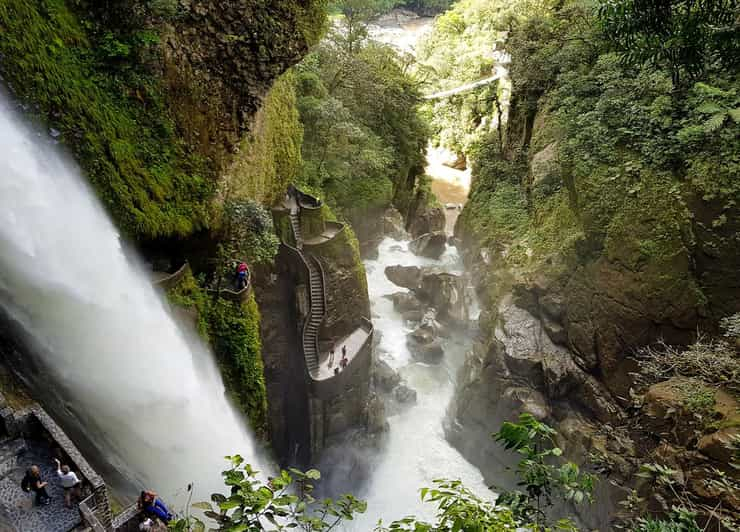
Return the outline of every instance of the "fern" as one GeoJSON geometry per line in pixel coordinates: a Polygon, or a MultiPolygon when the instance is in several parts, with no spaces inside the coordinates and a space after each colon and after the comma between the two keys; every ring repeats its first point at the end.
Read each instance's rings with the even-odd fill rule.
{"type": "Polygon", "coordinates": [[[706,133],[711,133],[719,129],[723,124],[727,116],[728,112],[720,112],[713,115],[703,123],[703,128],[706,133]]]}
{"type": "Polygon", "coordinates": [[[729,116],[731,117],[734,122],[740,124],[740,107],[737,108],[733,109],[732,109],[728,111],[729,116]]]}

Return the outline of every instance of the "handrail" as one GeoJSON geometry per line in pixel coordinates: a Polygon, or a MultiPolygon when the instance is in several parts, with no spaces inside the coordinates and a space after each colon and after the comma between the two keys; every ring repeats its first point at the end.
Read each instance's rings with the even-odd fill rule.
{"type": "MultiPolygon", "coordinates": [[[[313,255],[309,255],[313,262],[317,264],[321,277],[321,292],[323,307],[323,313],[321,317],[319,324],[319,328],[323,323],[326,318],[327,310],[326,282],[326,277],[324,269],[320,259],[313,255]]],[[[317,357],[319,353],[319,331],[317,328],[317,333],[315,339],[315,345],[317,357]]]]}
{"type": "Polygon", "coordinates": [[[172,288],[176,283],[180,281],[185,274],[189,266],[188,261],[185,261],[180,268],[173,273],[163,278],[153,282],[153,285],[167,289],[172,288]]]}

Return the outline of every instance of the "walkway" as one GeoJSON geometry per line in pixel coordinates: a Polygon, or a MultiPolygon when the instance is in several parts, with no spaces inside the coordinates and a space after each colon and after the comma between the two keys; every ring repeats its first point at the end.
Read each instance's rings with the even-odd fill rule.
{"type": "Polygon", "coordinates": [[[304,244],[309,246],[318,245],[329,241],[335,237],[343,227],[341,224],[330,224],[330,222],[327,222],[324,230],[321,235],[303,241],[304,244]]]}
{"type": "Polygon", "coordinates": [[[455,95],[474,90],[479,87],[487,85],[501,78],[502,74],[497,72],[495,75],[448,90],[435,93],[423,97],[423,99],[428,100],[443,99],[455,95]]]}
{"type": "Polygon", "coordinates": [[[320,362],[318,370],[313,376],[315,380],[324,380],[334,376],[336,367],[341,369],[340,363],[342,356],[342,347],[346,345],[348,363],[350,364],[366,343],[371,332],[367,327],[359,327],[349,335],[335,343],[335,353],[332,365],[329,365],[330,354],[327,352],[320,354],[320,362]]]}
{"type": "Polygon", "coordinates": [[[70,509],[64,508],[63,497],[63,490],[56,480],[56,474],[49,447],[39,442],[23,442],[23,440],[5,440],[0,443],[0,531],[33,532],[67,532],[78,526],[82,521],[77,507],[70,509]],[[20,484],[27,468],[34,464],[40,466],[42,479],[48,482],[47,490],[52,499],[50,505],[38,507],[32,505],[33,495],[22,491],[20,484]]]}

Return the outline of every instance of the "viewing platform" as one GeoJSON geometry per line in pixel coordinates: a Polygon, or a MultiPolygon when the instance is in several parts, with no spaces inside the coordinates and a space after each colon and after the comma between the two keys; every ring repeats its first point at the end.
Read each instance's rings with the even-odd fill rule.
{"type": "MultiPolygon", "coordinates": [[[[327,286],[331,286],[332,278],[327,279],[322,259],[331,248],[332,244],[345,228],[344,224],[334,221],[325,220],[321,202],[291,186],[281,206],[273,210],[279,235],[282,243],[295,257],[295,264],[308,287],[308,306],[301,330],[301,344],[307,375],[313,395],[322,399],[328,399],[341,393],[360,367],[369,367],[372,348],[373,324],[366,318],[362,318],[354,330],[333,342],[334,350],[333,360],[330,354],[331,348],[324,337],[332,332],[325,330],[328,309],[327,286]],[[346,347],[346,363],[342,366],[342,347],[346,347]]],[[[347,331],[346,323],[341,329],[347,331]]]]}

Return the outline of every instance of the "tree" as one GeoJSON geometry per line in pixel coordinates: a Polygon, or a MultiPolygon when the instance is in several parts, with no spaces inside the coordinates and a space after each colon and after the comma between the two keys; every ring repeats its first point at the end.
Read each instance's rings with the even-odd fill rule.
{"type": "Polygon", "coordinates": [[[711,61],[717,60],[731,66],[736,66],[740,60],[740,29],[737,21],[740,13],[736,0],[602,0],[599,10],[599,17],[607,38],[611,40],[627,64],[635,66],[645,64],[668,68],[672,75],[674,87],[678,87],[686,78],[693,80],[700,78],[711,61]]]}

